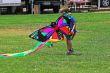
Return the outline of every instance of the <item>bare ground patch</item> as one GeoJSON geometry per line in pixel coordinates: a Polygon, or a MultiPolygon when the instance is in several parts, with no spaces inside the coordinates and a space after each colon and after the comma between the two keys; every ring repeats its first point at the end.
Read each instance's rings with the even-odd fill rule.
{"type": "Polygon", "coordinates": [[[41,26],[34,27],[22,28],[10,28],[4,29],[0,29],[0,36],[11,36],[24,35],[28,35],[34,31],[39,29],[43,27],[44,26],[39,25],[41,26]]]}

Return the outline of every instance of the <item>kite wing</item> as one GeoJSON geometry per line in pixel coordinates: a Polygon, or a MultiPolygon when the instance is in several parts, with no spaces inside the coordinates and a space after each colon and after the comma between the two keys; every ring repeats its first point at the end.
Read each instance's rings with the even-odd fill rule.
{"type": "Polygon", "coordinates": [[[64,16],[60,16],[56,21],[58,27],[60,32],[65,35],[67,35],[65,36],[69,35],[69,29],[68,25],[70,24],[70,19],[68,17],[64,16]]]}
{"type": "Polygon", "coordinates": [[[39,41],[44,42],[50,38],[54,32],[54,30],[51,26],[48,26],[44,27],[40,29],[35,31],[31,34],[28,36],[34,39],[39,41]]]}
{"type": "Polygon", "coordinates": [[[60,27],[68,26],[70,23],[70,19],[68,17],[64,16],[60,16],[56,21],[56,23],[60,29],[60,27]]]}

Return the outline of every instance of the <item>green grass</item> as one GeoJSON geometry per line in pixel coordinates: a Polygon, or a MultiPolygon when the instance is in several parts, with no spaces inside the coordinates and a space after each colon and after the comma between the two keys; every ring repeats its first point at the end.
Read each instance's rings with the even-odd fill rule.
{"type": "MultiPolygon", "coordinates": [[[[75,13],[74,16],[77,20],[77,26],[78,32],[75,38],[72,42],[75,49],[75,51],[77,51],[81,53],[81,55],[74,55],[68,56],[65,54],[67,50],[65,41],[55,44],[54,47],[50,48],[49,48],[46,46],[42,48],[42,49],[35,53],[34,54],[23,57],[5,58],[1,58],[0,61],[0,73],[110,73],[110,37],[110,14],[108,13],[75,13]]],[[[41,15],[35,15],[37,16],[29,15],[12,15],[0,16],[0,53],[10,53],[21,52],[27,50],[28,50],[34,47],[36,43],[36,41],[29,38],[28,35],[34,30],[43,26],[47,25],[51,22],[56,20],[58,16],[61,16],[58,14],[46,14],[41,15]]]]}

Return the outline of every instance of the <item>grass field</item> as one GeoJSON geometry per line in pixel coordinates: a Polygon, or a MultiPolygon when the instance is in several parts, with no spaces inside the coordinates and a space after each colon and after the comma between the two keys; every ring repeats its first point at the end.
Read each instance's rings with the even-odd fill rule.
{"type": "MultiPolygon", "coordinates": [[[[81,55],[75,55],[67,56],[66,53],[67,49],[66,48],[66,44],[64,41],[56,44],[51,48],[46,47],[48,46],[43,47],[42,49],[35,53],[34,54],[22,57],[4,58],[0,58],[0,73],[110,73],[110,13],[75,13],[74,16],[77,20],[77,26],[78,32],[75,38],[72,42],[74,46],[75,50],[81,53],[81,55]]],[[[0,16],[0,53],[12,53],[25,51],[30,49],[34,47],[36,43],[36,41],[29,38],[28,36],[32,31],[36,29],[44,26],[49,24],[51,22],[56,20],[58,16],[61,16],[58,14],[45,14],[47,15],[41,14],[43,15],[35,15],[37,16],[29,15],[6,15],[0,16]]]]}

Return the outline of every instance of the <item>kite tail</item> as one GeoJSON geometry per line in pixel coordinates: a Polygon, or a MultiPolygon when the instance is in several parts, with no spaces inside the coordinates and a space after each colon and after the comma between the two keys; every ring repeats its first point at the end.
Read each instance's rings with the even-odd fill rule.
{"type": "Polygon", "coordinates": [[[42,48],[48,41],[44,41],[46,42],[41,42],[36,45],[33,49],[26,51],[18,53],[8,54],[0,54],[0,58],[15,57],[18,57],[28,55],[33,53],[42,48]]]}

